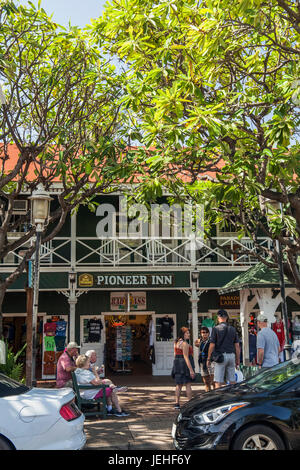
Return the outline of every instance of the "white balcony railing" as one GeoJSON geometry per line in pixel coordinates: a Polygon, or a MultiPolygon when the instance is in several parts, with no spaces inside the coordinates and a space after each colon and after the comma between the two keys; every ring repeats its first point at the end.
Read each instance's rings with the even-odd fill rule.
{"type": "MultiPolygon", "coordinates": [[[[208,266],[250,266],[258,262],[254,254],[257,249],[250,238],[224,237],[214,237],[208,240],[198,238],[168,239],[155,239],[150,237],[143,239],[123,239],[119,238],[101,239],[94,237],[79,237],[75,240],[76,264],[77,269],[88,266],[105,266],[109,267],[128,266],[208,266]]],[[[71,266],[71,237],[58,237],[46,244],[42,245],[40,258],[41,266],[62,266],[66,267],[71,266]]],[[[0,267],[16,266],[22,257],[22,250],[27,248],[22,247],[10,253],[6,258],[2,259],[0,267]]],[[[262,256],[267,256],[267,250],[272,250],[272,239],[262,237],[258,238],[259,252],[262,256]]]]}

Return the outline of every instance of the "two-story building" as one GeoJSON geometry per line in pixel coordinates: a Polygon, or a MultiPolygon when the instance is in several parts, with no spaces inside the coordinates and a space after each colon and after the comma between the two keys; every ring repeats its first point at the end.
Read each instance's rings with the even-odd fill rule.
{"type": "MultiPolygon", "coordinates": [[[[92,212],[85,206],[80,207],[76,214],[70,215],[58,236],[41,247],[40,266],[39,322],[38,326],[40,373],[42,378],[55,378],[55,362],[69,341],[76,341],[84,352],[89,349],[94,349],[98,352],[99,364],[105,364],[107,373],[111,371],[147,375],[170,375],[173,361],[173,343],[180,327],[189,326],[195,338],[199,333],[199,325],[213,326],[218,308],[226,308],[241,337],[239,290],[222,295],[217,293],[222,287],[258,262],[251,254],[235,254],[237,247],[255,249],[250,239],[238,239],[236,232],[219,231],[217,227],[213,227],[210,240],[198,233],[182,229],[182,225],[172,207],[155,220],[147,215],[141,218],[142,208],[128,218],[121,208],[124,198],[116,194],[97,198],[99,205],[96,212],[92,212]]],[[[26,287],[29,275],[25,272],[7,291],[3,305],[5,334],[11,345],[18,349],[26,339],[26,287]]],[[[5,276],[15,268],[21,255],[20,249],[3,259],[0,268],[0,275],[5,276]]],[[[288,299],[289,315],[297,321],[300,309],[296,296],[288,299]]],[[[254,316],[261,310],[261,305],[252,296],[251,309],[248,314],[254,316]]],[[[261,237],[261,245],[270,246],[271,240],[261,237]]],[[[19,211],[28,211],[28,204],[20,203],[19,211]]],[[[54,205],[59,187],[51,193],[54,205]]],[[[20,233],[15,232],[8,235],[12,239],[19,237],[20,233]]],[[[280,307],[278,302],[275,309],[280,318],[280,307]]],[[[159,203],[167,203],[167,194],[159,203]]],[[[274,290],[264,294],[273,296],[274,290]]]]}

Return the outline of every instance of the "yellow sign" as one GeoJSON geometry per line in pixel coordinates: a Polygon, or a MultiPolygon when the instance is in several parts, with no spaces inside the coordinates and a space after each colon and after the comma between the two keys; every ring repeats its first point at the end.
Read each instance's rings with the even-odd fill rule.
{"type": "Polygon", "coordinates": [[[240,308],[240,299],[239,295],[220,295],[219,300],[219,305],[220,307],[225,309],[227,308],[236,309],[240,308]]]}
{"type": "Polygon", "coordinates": [[[94,279],[92,274],[88,274],[86,272],[85,274],[81,274],[78,279],[78,283],[79,287],[93,287],[94,283],[94,279]]]}

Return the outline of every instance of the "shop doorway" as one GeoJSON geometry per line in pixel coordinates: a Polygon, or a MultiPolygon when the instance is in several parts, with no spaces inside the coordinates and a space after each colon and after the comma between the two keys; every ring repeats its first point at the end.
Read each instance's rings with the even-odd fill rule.
{"type": "Polygon", "coordinates": [[[152,362],[150,358],[150,337],[149,326],[152,319],[152,313],[148,312],[139,313],[135,312],[118,315],[114,313],[108,313],[104,314],[104,319],[106,336],[105,359],[105,364],[107,373],[124,374],[132,374],[135,376],[148,375],[152,375],[152,362]]]}

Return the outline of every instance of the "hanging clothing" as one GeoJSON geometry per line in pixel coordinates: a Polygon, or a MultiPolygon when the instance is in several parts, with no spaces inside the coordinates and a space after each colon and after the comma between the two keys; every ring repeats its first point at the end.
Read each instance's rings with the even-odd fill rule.
{"type": "Polygon", "coordinates": [[[44,339],[44,351],[55,351],[55,341],[54,336],[45,336],[44,339]]]}
{"type": "Polygon", "coordinates": [[[149,345],[150,347],[153,346],[154,342],[155,332],[155,326],[153,321],[151,320],[149,324],[149,345]]]}
{"type": "Polygon", "coordinates": [[[281,351],[284,347],[285,341],[284,326],[282,321],[280,320],[279,322],[277,321],[271,325],[273,330],[276,334],[278,338],[280,345],[281,351]]]}
{"type": "Polygon", "coordinates": [[[66,333],[67,323],[65,320],[60,320],[56,322],[56,336],[66,337],[66,333]]]}
{"type": "Polygon", "coordinates": [[[174,322],[172,318],[166,317],[162,317],[157,320],[157,322],[160,326],[160,337],[164,340],[171,339],[173,336],[172,332],[174,324],[174,322]]]}
{"type": "Polygon", "coordinates": [[[55,336],[56,332],[56,322],[46,322],[44,325],[44,332],[46,335],[47,336],[55,336]]]}
{"type": "Polygon", "coordinates": [[[56,347],[56,351],[64,351],[66,343],[66,336],[55,336],[54,338],[56,347]]]}
{"type": "Polygon", "coordinates": [[[100,342],[101,338],[101,330],[103,329],[103,325],[101,319],[91,319],[93,320],[89,320],[87,324],[88,332],[88,338],[87,342],[100,342]]]}

